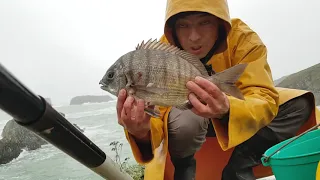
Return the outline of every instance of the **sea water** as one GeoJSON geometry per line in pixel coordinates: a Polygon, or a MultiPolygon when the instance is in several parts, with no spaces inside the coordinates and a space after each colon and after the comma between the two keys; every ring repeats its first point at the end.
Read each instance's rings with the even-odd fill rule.
{"type": "MultiPolygon", "coordinates": [[[[30,151],[23,151],[20,156],[9,163],[4,165],[0,165],[0,180],[40,180],[44,179],[49,180],[102,180],[103,178],[93,172],[49,143],[36,150],[30,151]]],[[[135,163],[132,153],[124,135],[122,127],[117,123],[116,106],[116,101],[109,101],[111,102],[104,103],[77,105],[54,107],[57,111],[65,113],[67,119],[72,123],[76,123],[81,128],[85,128],[84,134],[100,148],[106,153],[106,155],[114,159],[115,154],[111,149],[110,143],[113,141],[118,141],[124,144],[120,155],[122,159],[129,157],[129,163],[135,163]]],[[[0,135],[6,122],[12,118],[0,110],[0,135]]],[[[263,178],[266,180],[275,178],[263,178]]]]}
{"type": "MultiPolygon", "coordinates": [[[[9,163],[8,164],[0,165],[0,180],[40,180],[44,179],[49,180],[99,180],[104,179],[57,148],[50,144],[47,144],[36,150],[30,151],[23,151],[20,156],[9,163]]],[[[101,149],[106,153],[106,155],[113,159],[115,158],[115,152],[111,151],[110,143],[113,141],[118,141],[124,144],[120,156],[123,159],[129,157],[129,163],[135,163],[132,153],[124,135],[122,127],[117,123],[116,106],[115,100],[110,102],[93,104],[77,105],[54,107],[57,111],[65,113],[67,119],[72,123],[76,123],[81,129],[85,128],[84,134],[101,149]]],[[[0,113],[0,135],[6,122],[12,118],[2,111],[0,113]]]]}

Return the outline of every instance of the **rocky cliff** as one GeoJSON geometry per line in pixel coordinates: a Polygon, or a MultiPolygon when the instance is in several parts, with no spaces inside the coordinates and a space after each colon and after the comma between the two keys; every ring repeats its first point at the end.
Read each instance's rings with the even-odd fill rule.
{"type": "Polygon", "coordinates": [[[313,92],[315,96],[316,100],[316,105],[319,106],[320,104],[320,63],[303,70],[288,76],[284,79],[278,84],[275,86],[282,87],[298,89],[307,90],[313,92]]]}
{"type": "MultiPolygon", "coordinates": [[[[4,128],[1,135],[3,139],[0,139],[0,164],[4,164],[8,163],[19,156],[23,149],[25,149],[29,151],[41,148],[41,146],[48,143],[48,142],[43,139],[31,131],[22,126],[18,125],[13,119],[8,121],[4,127],[4,128]]],[[[85,128],[80,128],[77,124],[73,123],[73,124],[79,131],[84,132],[85,128]]],[[[66,117],[64,113],[60,112],[62,116],[66,117]]]]}
{"type": "Polygon", "coordinates": [[[22,149],[30,150],[34,150],[40,148],[42,144],[43,145],[48,143],[44,140],[31,131],[30,131],[24,127],[18,124],[12,119],[7,122],[2,132],[2,138],[0,141],[0,164],[5,164],[18,157],[22,151],[22,149]]]}
{"type": "Polygon", "coordinates": [[[86,103],[96,103],[107,102],[113,99],[111,97],[106,95],[104,96],[97,96],[91,95],[87,95],[85,96],[77,96],[71,99],[70,104],[71,105],[80,105],[86,103]]]}
{"type": "Polygon", "coordinates": [[[284,76],[276,80],[274,80],[274,83],[276,86],[284,80],[287,76],[284,76]]]}

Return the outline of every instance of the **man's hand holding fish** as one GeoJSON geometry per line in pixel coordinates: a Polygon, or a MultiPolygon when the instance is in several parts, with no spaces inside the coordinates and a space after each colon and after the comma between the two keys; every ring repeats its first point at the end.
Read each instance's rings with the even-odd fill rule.
{"type": "Polygon", "coordinates": [[[228,113],[230,107],[229,102],[229,101],[226,94],[221,91],[216,85],[209,81],[201,77],[197,77],[196,76],[195,81],[191,81],[187,82],[187,87],[191,92],[189,95],[189,100],[193,106],[192,111],[196,114],[202,117],[210,118],[215,119],[219,119],[228,113]],[[205,102],[201,102],[201,101],[201,100],[205,102]],[[196,98],[199,97],[200,99],[196,98]]]}
{"type": "Polygon", "coordinates": [[[128,96],[128,98],[126,93],[127,93],[125,89],[123,89],[119,92],[117,104],[117,109],[118,123],[126,129],[131,134],[138,140],[142,141],[146,141],[149,140],[150,126],[150,115],[146,114],[144,111],[145,105],[144,100],[138,99],[140,100],[135,101],[134,97],[128,96]]]}

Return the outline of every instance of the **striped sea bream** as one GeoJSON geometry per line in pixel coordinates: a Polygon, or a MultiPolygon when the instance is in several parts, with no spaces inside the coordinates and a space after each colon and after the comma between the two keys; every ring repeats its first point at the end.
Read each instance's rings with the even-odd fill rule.
{"type": "MultiPolygon", "coordinates": [[[[243,100],[243,96],[239,89],[234,84],[246,68],[247,64],[238,64],[224,71],[209,76],[205,67],[199,59],[198,57],[169,44],[162,43],[156,40],[150,40],[145,43],[138,44],[135,50],[127,53],[120,57],[114,64],[110,66],[106,73],[100,81],[101,88],[116,96],[118,95],[119,90],[125,88],[130,96],[140,99],[144,99],[149,105],[168,106],[174,106],[181,109],[185,109],[189,107],[188,96],[189,92],[186,86],[187,82],[194,79],[197,75],[205,78],[212,82],[225,93],[243,100]]],[[[149,109],[146,111],[152,114],[149,109]]]]}

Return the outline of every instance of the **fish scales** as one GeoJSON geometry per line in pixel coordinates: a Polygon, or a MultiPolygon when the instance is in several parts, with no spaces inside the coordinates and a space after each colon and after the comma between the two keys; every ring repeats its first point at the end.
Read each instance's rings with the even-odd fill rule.
{"type": "MultiPolygon", "coordinates": [[[[199,75],[201,74],[196,72],[192,65],[184,60],[179,59],[177,56],[173,56],[169,54],[166,54],[156,53],[157,57],[155,56],[149,56],[154,58],[148,59],[143,56],[132,57],[131,63],[128,67],[127,71],[138,73],[142,73],[146,75],[142,80],[135,79],[136,84],[142,85],[146,85],[151,82],[156,83],[161,87],[167,87],[171,82],[171,85],[175,85],[179,84],[180,85],[186,82],[186,78],[190,79],[190,77],[194,77],[195,75],[199,75]],[[168,63],[167,59],[174,59],[168,63]],[[134,60],[140,58],[139,62],[134,60]],[[179,64],[183,64],[182,66],[179,64]]],[[[130,74],[135,78],[140,77],[133,74],[130,74]]],[[[156,52],[148,51],[153,54],[156,52]]]]}
{"type": "Polygon", "coordinates": [[[193,65],[189,63],[185,60],[178,56],[167,52],[156,50],[141,50],[139,51],[130,53],[122,59],[129,59],[123,62],[125,63],[129,63],[126,70],[133,81],[135,86],[137,87],[136,96],[139,97],[145,96],[145,99],[156,103],[164,105],[163,101],[169,104],[177,105],[185,102],[188,94],[188,92],[185,86],[186,82],[192,79],[197,75],[202,75],[193,65]],[[139,91],[139,87],[142,87],[143,90],[148,84],[153,84],[153,88],[161,89],[164,93],[155,93],[143,91],[139,91]]]}

